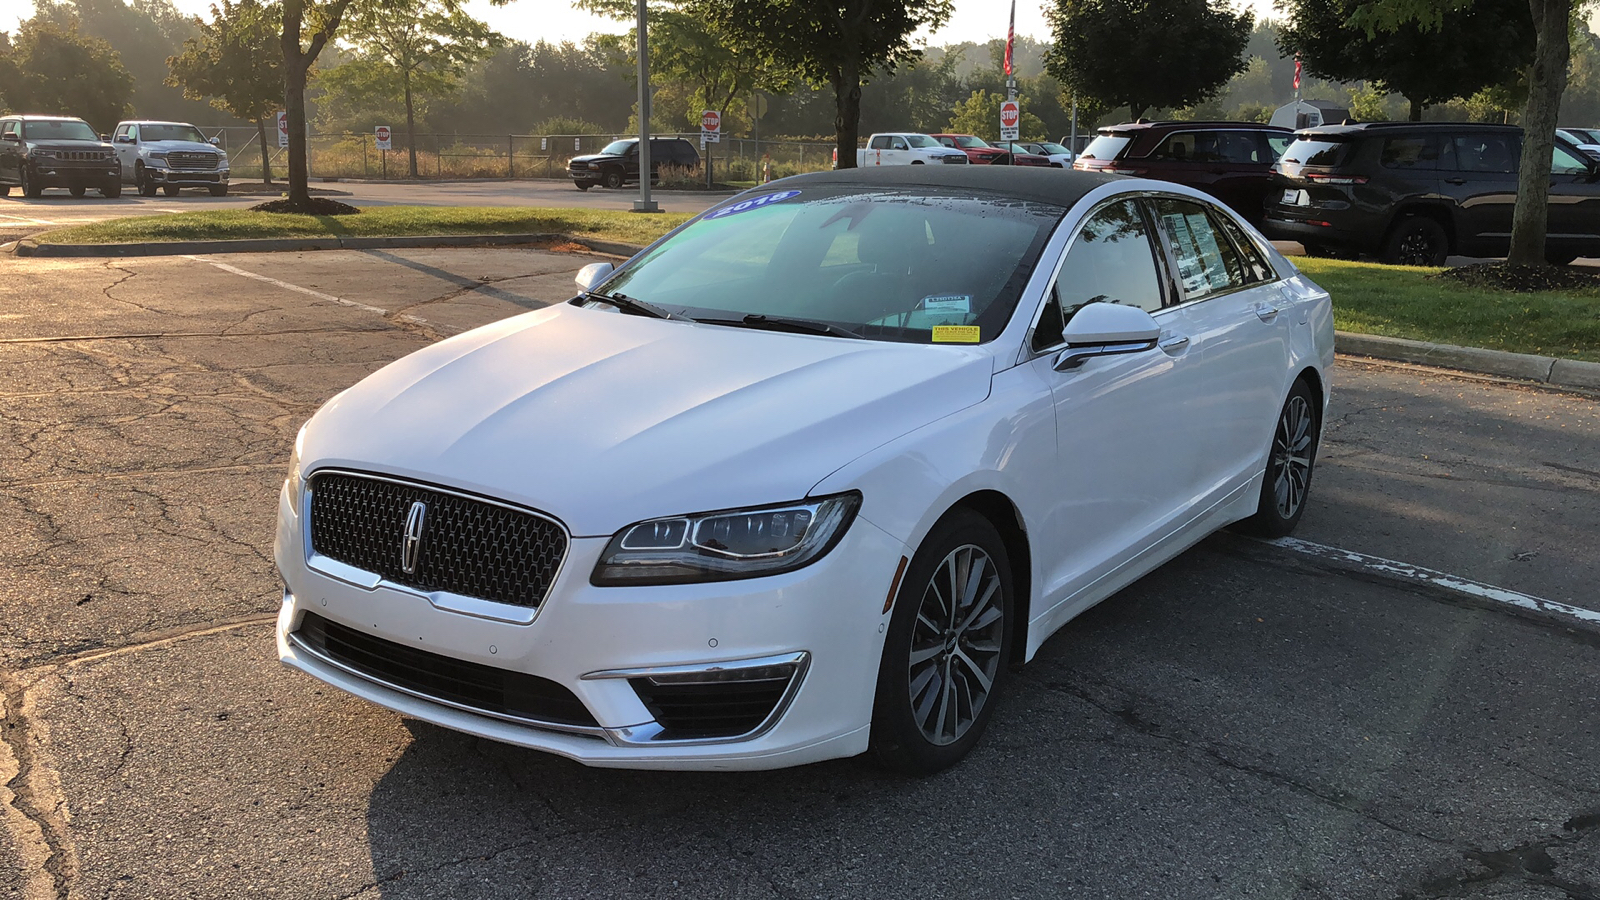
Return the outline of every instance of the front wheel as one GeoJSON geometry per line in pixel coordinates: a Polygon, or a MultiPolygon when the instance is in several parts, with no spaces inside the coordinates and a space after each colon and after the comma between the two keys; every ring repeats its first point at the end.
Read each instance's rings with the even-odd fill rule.
{"type": "Polygon", "coordinates": [[[1320,425],[1315,396],[1305,380],[1298,380],[1288,395],[1275,425],[1256,513],[1238,524],[1237,530],[1262,537],[1283,537],[1292,532],[1303,514],[1310,487],[1320,433],[1320,425]]]}
{"type": "Polygon", "coordinates": [[[208,187],[210,195],[214,197],[223,197],[227,195],[229,190],[229,185],[225,184],[215,184],[208,187]]]}
{"type": "Polygon", "coordinates": [[[162,190],[165,195],[169,197],[177,196],[180,191],[180,187],[176,185],[163,185],[162,190]]]}
{"type": "Polygon", "coordinates": [[[992,523],[974,511],[958,508],[935,525],[916,552],[902,580],[887,633],[876,687],[870,744],[877,759],[886,766],[911,775],[929,775],[955,764],[974,748],[986,727],[1007,674],[1006,655],[1013,629],[1013,582],[1004,543],[992,523]]]}
{"type": "Polygon", "coordinates": [[[108,199],[112,199],[119,198],[122,192],[122,186],[120,178],[106,182],[100,189],[102,196],[108,199]]]}
{"type": "Polygon", "coordinates": [[[43,188],[37,182],[30,174],[27,166],[25,164],[21,169],[20,174],[21,190],[24,196],[30,199],[36,199],[41,197],[43,188]]]}
{"type": "Polygon", "coordinates": [[[70,195],[75,198],[80,198],[84,197],[87,191],[86,186],[75,186],[70,186],[69,191],[70,195]]]}
{"type": "Polygon", "coordinates": [[[1382,261],[1388,264],[1415,266],[1443,266],[1448,254],[1448,239],[1443,227],[1434,219],[1421,215],[1402,218],[1392,229],[1383,249],[1382,261]]]}
{"type": "Polygon", "coordinates": [[[586,192],[595,184],[592,182],[574,182],[575,186],[578,190],[586,192]]]}
{"type": "Polygon", "coordinates": [[[149,178],[141,163],[136,169],[135,174],[135,183],[137,192],[140,196],[151,197],[155,196],[157,191],[157,187],[149,178]]]}
{"type": "Polygon", "coordinates": [[[609,189],[618,189],[624,186],[624,176],[621,170],[613,169],[606,172],[603,177],[603,185],[609,189]]]}
{"type": "Polygon", "coordinates": [[[1566,266],[1571,264],[1580,256],[1576,252],[1561,250],[1555,250],[1547,249],[1545,253],[1546,261],[1552,265],[1559,266],[1566,266]]]}

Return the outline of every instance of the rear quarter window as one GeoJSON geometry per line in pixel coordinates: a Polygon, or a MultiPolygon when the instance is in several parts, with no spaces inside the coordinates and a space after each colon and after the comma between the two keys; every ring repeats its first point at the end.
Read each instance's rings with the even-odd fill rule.
{"type": "Polygon", "coordinates": [[[1132,140],[1130,136],[1112,135],[1100,135],[1090,142],[1080,155],[1081,159],[1096,160],[1114,160],[1125,150],[1132,140]]]}
{"type": "Polygon", "coordinates": [[[1321,136],[1315,137],[1298,138],[1286,148],[1281,157],[1281,162],[1314,167],[1335,167],[1343,164],[1350,158],[1353,145],[1351,141],[1331,140],[1321,136]]]}

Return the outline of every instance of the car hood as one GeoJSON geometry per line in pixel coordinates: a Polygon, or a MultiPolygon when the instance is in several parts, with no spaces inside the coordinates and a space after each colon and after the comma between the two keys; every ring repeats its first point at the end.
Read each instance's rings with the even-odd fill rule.
{"type": "Polygon", "coordinates": [[[162,152],[199,152],[220,153],[219,148],[208,143],[178,140],[169,140],[165,141],[144,141],[139,144],[141,148],[162,152]]]}
{"type": "Polygon", "coordinates": [[[607,154],[587,154],[570,158],[570,163],[609,161],[622,161],[625,157],[617,155],[607,154]]]}
{"type": "Polygon", "coordinates": [[[43,150],[67,150],[71,151],[104,150],[113,149],[111,144],[95,141],[43,140],[28,140],[27,143],[31,148],[43,150]]]}
{"type": "Polygon", "coordinates": [[[420,351],[387,366],[329,402],[307,427],[301,454],[305,472],[329,466],[365,470],[445,485],[539,509],[564,521],[574,536],[610,535],[629,523],[655,517],[802,499],[825,476],[875,447],[983,400],[989,392],[993,362],[974,347],[918,345],[778,333],[650,319],[563,304],[492,324],[420,351]]]}

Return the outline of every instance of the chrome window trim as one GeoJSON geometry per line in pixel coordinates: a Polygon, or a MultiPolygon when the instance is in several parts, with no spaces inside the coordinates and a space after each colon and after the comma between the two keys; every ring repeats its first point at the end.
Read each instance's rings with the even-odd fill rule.
{"type": "Polygon", "coordinates": [[[797,651],[792,653],[722,662],[593,671],[580,676],[580,680],[624,679],[657,675],[679,675],[794,664],[795,670],[783,694],[768,715],[756,728],[739,735],[714,738],[658,739],[666,729],[654,720],[640,725],[605,729],[610,740],[620,746],[698,746],[737,743],[759,738],[773,729],[792,703],[809,669],[810,655],[808,651],[797,651]]]}
{"type": "Polygon", "coordinates": [[[595,737],[610,742],[609,730],[603,727],[571,725],[499,713],[443,699],[436,696],[397,685],[335,660],[313,649],[300,638],[297,630],[288,634],[288,639],[297,651],[344,673],[390,690],[437,705],[477,715],[545,730],[595,737]]]}
{"type": "Polygon", "coordinates": [[[302,476],[300,511],[303,556],[309,569],[327,577],[370,591],[382,588],[421,598],[438,609],[511,624],[527,625],[534,622],[555,591],[571,554],[572,534],[563,522],[551,515],[531,508],[425,482],[336,467],[325,467],[309,471],[302,476]],[[380,575],[314,552],[311,535],[311,511],[312,485],[316,477],[324,474],[337,474],[417,488],[492,505],[545,520],[560,529],[566,540],[562,555],[551,575],[550,586],[536,607],[515,606],[445,591],[428,592],[387,580],[380,575]]]}

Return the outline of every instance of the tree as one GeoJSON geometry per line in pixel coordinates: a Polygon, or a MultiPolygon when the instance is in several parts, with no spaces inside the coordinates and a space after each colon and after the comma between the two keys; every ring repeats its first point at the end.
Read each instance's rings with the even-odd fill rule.
{"type": "Polygon", "coordinates": [[[63,27],[74,18],[82,35],[103,40],[110,45],[132,78],[132,88],[128,102],[139,117],[189,121],[216,114],[206,104],[185,98],[180,91],[164,82],[168,74],[167,59],[180,51],[184,40],[195,35],[195,22],[176,8],[169,0],[36,0],[36,17],[50,20],[63,27]]]}
{"type": "Polygon", "coordinates": [[[1381,93],[1402,93],[1410,102],[1410,121],[1421,121],[1423,107],[1459,97],[1471,96],[1481,89],[1513,80],[1534,46],[1533,24],[1525,0],[1477,0],[1471,8],[1446,12],[1433,30],[1413,22],[1403,23],[1393,30],[1370,31],[1350,21],[1360,0],[1287,0],[1288,20],[1279,32],[1279,44],[1286,56],[1298,55],[1307,71],[1315,76],[1342,81],[1366,80],[1381,93]]]}
{"type": "MultiPolygon", "coordinates": [[[[1555,137],[1562,96],[1566,88],[1575,14],[1585,0],[1527,0],[1536,38],[1531,56],[1526,59],[1528,96],[1522,119],[1524,133],[1508,263],[1515,266],[1545,266],[1544,248],[1548,224],[1549,186],[1555,137]]],[[[1451,11],[1475,6],[1474,0],[1368,0],[1352,14],[1352,20],[1374,33],[1380,30],[1394,32],[1414,22],[1426,30],[1438,29],[1451,11]]]]}
{"type": "MultiPolygon", "coordinates": [[[[998,139],[1000,108],[1005,99],[1002,94],[979,90],[973,92],[965,101],[956,106],[947,126],[949,133],[972,134],[992,141],[998,139]]],[[[1018,100],[1022,110],[1019,126],[1020,139],[1026,141],[1048,140],[1045,124],[1039,117],[1027,111],[1026,97],[1019,95],[1018,100]]]]}
{"type": "Polygon", "coordinates": [[[1053,29],[1054,45],[1046,56],[1046,69],[1077,95],[1095,99],[1110,107],[1126,105],[1135,119],[1152,107],[1172,108],[1192,106],[1217,93],[1245,64],[1242,57],[1255,20],[1250,12],[1236,14],[1202,0],[1057,0],[1045,10],[1053,29]]]}
{"type": "MultiPolygon", "coordinates": [[[[686,103],[697,129],[701,109],[722,110],[725,119],[734,101],[748,98],[754,91],[785,92],[790,89],[790,78],[762,55],[740,51],[733,36],[723,30],[704,4],[697,4],[691,0],[657,0],[648,8],[651,80],[656,86],[683,82],[692,88],[686,103]]],[[[576,6],[622,21],[633,22],[637,13],[634,0],[577,0],[576,6]]],[[[628,57],[634,59],[636,50],[628,40],[628,57]]],[[[660,120],[659,112],[651,117],[660,120]]]]}
{"type": "Polygon", "coordinates": [[[305,212],[313,210],[309,193],[306,134],[305,91],[311,67],[336,32],[353,0],[282,0],[282,29],[279,38],[283,60],[284,104],[288,134],[288,200],[290,210],[305,212]]]}
{"type": "Polygon", "coordinates": [[[168,84],[183,88],[184,95],[192,99],[210,98],[211,105],[241,119],[255,122],[261,151],[263,180],[271,184],[270,156],[267,140],[267,122],[283,99],[283,55],[277,41],[280,27],[277,8],[254,0],[221,0],[221,5],[212,5],[212,22],[196,19],[198,35],[185,41],[181,54],[168,58],[168,84]]]}
{"type": "Polygon", "coordinates": [[[389,90],[399,94],[404,104],[410,178],[418,178],[415,134],[417,97],[445,96],[455,92],[467,65],[487,58],[505,39],[463,11],[461,0],[371,0],[352,9],[343,34],[356,52],[356,59],[329,73],[332,82],[335,72],[344,72],[370,94],[389,90]]]}
{"type": "Polygon", "coordinates": [[[81,116],[99,131],[108,133],[127,113],[134,82],[115,51],[105,41],[80,34],[76,19],[68,18],[64,24],[42,14],[20,24],[0,71],[9,70],[10,76],[4,87],[6,103],[15,110],[33,113],[81,116]]]}
{"type": "Polygon", "coordinates": [[[951,0],[690,0],[698,14],[711,21],[734,40],[739,51],[756,53],[776,66],[791,71],[815,85],[827,84],[833,88],[835,112],[835,145],[839,167],[854,167],[858,142],[863,82],[878,73],[892,73],[901,64],[914,62],[921,52],[912,46],[911,36],[922,28],[938,29],[951,15],[951,0]]]}

